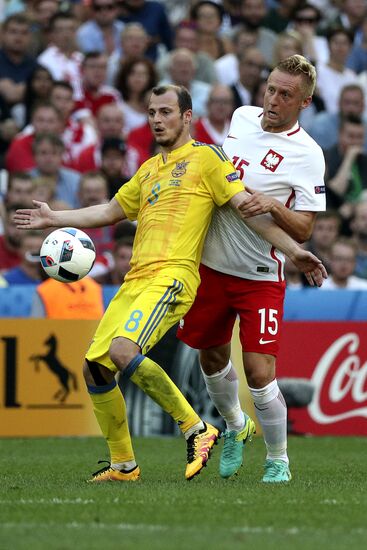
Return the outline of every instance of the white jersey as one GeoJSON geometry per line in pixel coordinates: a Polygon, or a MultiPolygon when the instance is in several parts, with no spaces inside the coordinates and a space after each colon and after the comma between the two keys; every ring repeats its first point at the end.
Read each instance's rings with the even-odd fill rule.
{"type": "MultiPolygon", "coordinates": [[[[325,164],[322,150],[312,138],[297,124],[286,132],[274,133],[266,132],[261,128],[262,109],[257,107],[243,106],[234,111],[228,136],[224,142],[223,148],[248,187],[276,198],[284,205],[292,210],[318,212],[326,209],[324,180],[325,164]]],[[[221,272],[253,280],[284,281],[284,255],[247,226],[230,206],[226,205],[215,209],[205,242],[202,258],[202,264],[221,272]]]]}

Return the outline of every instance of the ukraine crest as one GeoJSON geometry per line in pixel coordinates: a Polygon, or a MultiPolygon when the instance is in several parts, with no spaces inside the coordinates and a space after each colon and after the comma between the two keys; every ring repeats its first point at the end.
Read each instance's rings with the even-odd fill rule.
{"type": "Polygon", "coordinates": [[[186,172],[186,168],[189,163],[189,160],[188,162],[184,161],[180,162],[178,162],[176,163],[176,167],[172,170],[171,175],[172,173],[172,177],[177,178],[182,177],[186,172]]]}

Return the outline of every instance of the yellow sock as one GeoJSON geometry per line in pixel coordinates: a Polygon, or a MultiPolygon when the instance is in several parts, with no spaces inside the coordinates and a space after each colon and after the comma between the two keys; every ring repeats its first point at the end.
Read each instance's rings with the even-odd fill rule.
{"type": "Polygon", "coordinates": [[[123,396],[118,386],[115,386],[112,390],[104,393],[90,393],[94,408],[94,412],[102,432],[107,442],[110,451],[111,463],[120,463],[134,460],[134,456],[128,424],[125,401],[123,396]]]}
{"type": "Polygon", "coordinates": [[[196,413],[177,387],[160,366],[149,358],[145,357],[131,375],[130,378],[135,384],[147,394],[169,414],[170,414],[177,423],[183,433],[201,421],[200,417],[196,413]]]}

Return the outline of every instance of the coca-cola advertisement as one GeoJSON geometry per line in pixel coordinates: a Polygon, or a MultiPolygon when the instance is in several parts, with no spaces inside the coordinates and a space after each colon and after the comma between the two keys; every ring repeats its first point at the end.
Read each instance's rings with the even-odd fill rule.
{"type": "Polygon", "coordinates": [[[312,401],[307,407],[290,409],[289,416],[293,432],[319,435],[367,435],[367,322],[311,322],[303,321],[301,322],[285,322],[280,351],[277,362],[277,378],[286,377],[306,378],[311,382],[314,389],[312,401]]]}

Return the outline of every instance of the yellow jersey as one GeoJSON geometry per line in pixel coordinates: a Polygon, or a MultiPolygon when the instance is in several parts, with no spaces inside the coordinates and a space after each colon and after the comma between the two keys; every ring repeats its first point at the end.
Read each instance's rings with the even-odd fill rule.
{"type": "Polygon", "coordinates": [[[215,205],[220,206],[226,203],[235,195],[244,189],[244,184],[237,176],[234,166],[219,146],[204,144],[193,140],[169,153],[165,163],[161,154],[152,157],[142,165],[132,179],[121,187],[115,196],[129,220],[137,220],[137,231],[135,237],[130,271],[124,281],[155,276],[157,272],[167,269],[179,279],[181,270],[189,270],[196,280],[196,287],[199,282],[198,270],[204,241],[215,205]]]}

